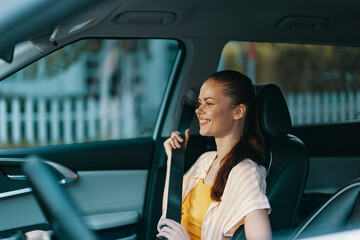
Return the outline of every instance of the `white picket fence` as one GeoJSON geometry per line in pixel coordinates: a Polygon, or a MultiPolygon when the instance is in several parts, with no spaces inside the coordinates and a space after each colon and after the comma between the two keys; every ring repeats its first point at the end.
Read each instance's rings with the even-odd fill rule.
{"type": "MultiPolygon", "coordinates": [[[[93,141],[124,138],[133,136],[137,126],[133,117],[128,113],[129,103],[126,99],[121,99],[117,97],[104,100],[95,99],[96,98],[64,98],[60,99],[56,98],[25,98],[0,98],[0,148],[31,146],[38,146],[77,143],[93,141]],[[123,115],[130,116],[124,119],[123,115]]],[[[346,92],[298,93],[297,94],[289,93],[285,95],[292,119],[294,125],[321,123],[360,119],[360,91],[355,92],[351,91],[346,92]]]]}
{"type": "Polygon", "coordinates": [[[78,142],[94,141],[108,139],[120,139],[122,129],[120,129],[122,118],[120,102],[119,98],[112,98],[105,101],[96,100],[95,98],[83,98],[47,99],[43,98],[35,99],[32,98],[22,99],[17,98],[9,99],[0,98],[0,141],[1,147],[32,146],[40,146],[56,144],[68,144],[78,142]]]}
{"type": "Polygon", "coordinates": [[[308,92],[295,94],[289,93],[285,95],[289,109],[293,124],[294,125],[325,123],[342,121],[360,119],[360,90],[356,91],[324,92],[318,92],[312,93],[308,92]]]}

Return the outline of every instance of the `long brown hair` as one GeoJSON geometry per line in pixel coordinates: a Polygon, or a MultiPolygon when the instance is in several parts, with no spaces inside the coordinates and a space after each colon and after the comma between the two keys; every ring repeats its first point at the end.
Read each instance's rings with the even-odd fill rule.
{"type": "Polygon", "coordinates": [[[234,107],[240,104],[244,104],[246,108],[243,131],[241,138],[228,154],[221,160],[222,164],[217,174],[211,193],[211,197],[213,200],[220,201],[223,194],[228,177],[232,168],[245,159],[250,159],[259,164],[264,164],[264,140],[260,130],[257,114],[258,110],[256,104],[256,97],[254,85],[253,85],[251,80],[245,75],[239,72],[230,70],[225,70],[213,74],[205,81],[213,81],[219,84],[224,90],[225,95],[231,98],[231,106],[234,107]]]}

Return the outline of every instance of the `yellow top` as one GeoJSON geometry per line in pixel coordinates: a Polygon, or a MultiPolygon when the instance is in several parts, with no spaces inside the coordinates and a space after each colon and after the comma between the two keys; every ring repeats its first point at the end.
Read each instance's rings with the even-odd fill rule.
{"type": "Polygon", "coordinates": [[[211,196],[211,191],[212,185],[205,185],[202,177],[194,189],[189,193],[184,202],[182,208],[182,212],[181,223],[187,230],[192,240],[201,240],[201,230],[203,219],[212,201],[211,196]]]}

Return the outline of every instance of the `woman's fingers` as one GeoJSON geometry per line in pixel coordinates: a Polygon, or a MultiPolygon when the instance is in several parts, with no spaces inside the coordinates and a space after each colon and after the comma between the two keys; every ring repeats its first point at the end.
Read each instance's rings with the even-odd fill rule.
{"type": "Polygon", "coordinates": [[[50,240],[51,238],[50,234],[48,232],[39,230],[36,230],[32,231],[25,233],[27,239],[30,240],[50,240]]]}
{"type": "Polygon", "coordinates": [[[159,227],[163,226],[159,232],[158,236],[161,237],[166,237],[168,240],[173,239],[183,239],[187,240],[191,238],[190,237],[187,231],[184,226],[181,225],[177,222],[170,219],[161,219],[159,222],[159,227]]]}
{"type": "Polygon", "coordinates": [[[167,226],[173,229],[177,228],[179,224],[181,226],[180,224],[170,219],[164,218],[160,220],[159,223],[160,227],[163,226],[167,226]]]}
{"type": "MultiPolygon", "coordinates": [[[[165,150],[168,157],[172,157],[171,156],[172,149],[180,149],[181,147],[181,143],[184,142],[184,140],[181,136],[180,132],[176,131],[174,131],[173,133],[172,131],[170,138],[167,139],[164,143],[165,150]]],[[[189,130],[188,128],[185,132],[185,147],[186,149],[187,142],[189,138],[189,130]]]]}
{"type": "Polygon", "coordinates": [[[171,134],[171,138],[173,138],[173,139],[178,141],[179,142],[183,142],[183,138],[182,140],[180,132],[176,131],[171,134]]]}
{"type": "Polygon", "coordinates": [[[169,240],[171,240],[175,239],[176,234],[175,231],[168,227],[164,226],[156,236],[159,238],[165,238],[169,240]]]}
{"type": "Polygon", "coordinates": [[[180,143],[184,141],[181,137],[179,132],[177,131],[173,131],[175,132],[172,132],[170,139],[171,140],[170,143],[173,149],[181,148],[181,144],[180,143]]]}
{"type": "Polygon", "coordinates": [[[176,149],[176,148],[180,148],[181,146],[177,139],[173,138],[171,138],[173,148],[176,149]]]}

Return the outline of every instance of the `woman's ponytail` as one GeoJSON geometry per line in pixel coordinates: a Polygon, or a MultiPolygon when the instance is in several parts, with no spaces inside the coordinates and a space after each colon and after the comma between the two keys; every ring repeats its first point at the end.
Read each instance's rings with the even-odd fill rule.
{"type": "Polygon", "coordinates": [[[220,201],[224,191],[228,177],[233,167],[245,159],[250,159],[259,164],[264,165],[265,161],[264,152],[264,140],[260,128],[258,120],[258,109],[255,92],[255,89],[251,81],[247,76],[235,71],[226,70],[224,71],[218,72],[210,76],[208,80],[212,80],[221,84],[225,90],[225,94],[231,98],[233,107],[243,103],[246,107],[246,110],[243,131],[240,139],[232,149],[221,161],[221,166],[216,177],[211,193],[211,197],[213,200],[220,201]]]}

